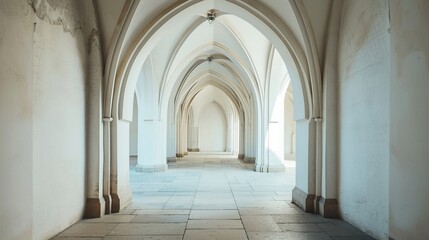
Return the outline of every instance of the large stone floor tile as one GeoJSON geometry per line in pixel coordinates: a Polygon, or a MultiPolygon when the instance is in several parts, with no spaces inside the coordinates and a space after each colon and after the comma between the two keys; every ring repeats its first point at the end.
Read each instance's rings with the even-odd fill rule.
{"type": "Polygon", "coordinates": [[[128,224],[119,224],[113,229],[109,235],[120,235],[122,236],[133,235],[137,236],[142,235],[180,235],[184,233],[186,225],[185,223],[130,223],[128,224]]]}
{"type": "Polygon", "coordinates": [[[61,237],[60,236],[52,238],[52,240],[103,240],[106,238],[100,237],[61,237]]]}
{"type": "Polygon", "coordinates": [[[273,201],[273,197],[271,196],[253,196],[253,192],[251,195],[252,196],[235,196],[234,198],[237,202],[238,203],[242,202],[257,201],[273,201]]]}
{"type": "Polygon", "coordinates": [[[150,215],[137,215],[132,221],[132,222],[141,223],[171,223],[178,222],[178,223],[182,222],[186,223],[188,219],[188,215],[165,215],[157,214],[154,214],[150,215]]]}
{"type": "Polygon", "coordinates": [[[232,197],[218,198],[220,197],[215,198],[207,197],[196,197],[194,200],[194,204],[234,204],[235,206],[235,199],[232,197]]]}
{"type": "Polygon", "coordinates": [[[133,214],[135,210],[133,209],[124,209],[122,210],[118,213],[113,214],[116,215],[120,215],[122,214],[129,215],[133,214]]]}
{"type": "Polygon", "coordinates": [[[278,233],[270,232],[250,232],[252,233],[248,233],[248,239],[251,240],[332,240],[329,236],[324,233],[294,233],[276,232],[278,233]]]}
{"type": "Polygon", "coordinates": [[[183,210],[192,209],[192,203],[168,203],[162,208],[165,209],[179,209],[183,210]]]}
{"type": "Polygon", "coordinates": [[[240,208],[268,208],[266,207],[273,208],[289,208],[289,206],[286,202],[280,201],[274,201],[276,200],[270,201],[250,200],[245,200],[247,201],[241,200],[243,201],[237,201],[237,206],[240,208]]]}
{"type": "Polygon", "coordinates": [[[198,191],[195,196],[196,198],[201,197],[218,198],[233,197],[233,195],[231,191],[229,190],[227,191],[198,191]]]}
{"type": "Polygon", "coordinates": [[[282,231],[299,232],[322,232],[322,229],[317,226],[316,224],[312,223],[290,223],[286,224],[278,224],[278,225],[282,231]]]}
{"type": "Polygon", "coordinates": [[[241,197],[239,198],[244,197],[253,196],[253,191],[233,191],[235,190],[232,191],[235,198],[237,197],[241,197]]]}
{"type": "MultiPolygon", "coordinates": [[[[168,236],[109,236],[103,239],[104,240],[182,240],[183,236],[184,235],[170,235],[168,236]]],[[[80,240],[79,238],[78,240],[80,240]]]]}
{"type": "Polygon", "coordinates": [[[106,215],[101,218],[86,219],[81,222],[102,222],[119,223],[127,223],[132,221],[136,216],[136,215],[117,214],[114,214],[110,215],[106,215]]]}
{"type": "Polygon", "coordinates": [[[115,223],[89,223],[79,222],[67,229],[58,236],[63,237],[69,236],[76,237],[99,237],[97,236],[103,237],[107,235],[115,228],[117,224],[115,223]]]}
{"type": "Polygon", "coordinates": [[[217,209],[232,210],[237,209],[237,206],[234,204],[193,204],[192,207],[192,209],[204,209],[208,210],[213,209],[217,209]]]}
{"type": "Polygon", "coordinates": [[[342,236],[344,237],[331,237],[332,240],[373,240],[375,239],[369,236],[350,236],[352,237],[344,236],[346,237],[342,236]]]}
{"type": "Polygon", "coordinates": [[[279,227],[271,217],[272,216],[240,216],[242,217],[242,221],[244,225],[246,232],[277,232],[281,231],[280,227],[279,227]]]}
{"type": "Polygon", "coordinates": [[[191,210],[187,209],[183,209],[177,210],[179,209],[164,210],[164,209],[162,210],[135,210],[135,212],[134,213],[138,215],[141,214],[149,214],[147,215],[156,214],[160,214],[164,215],[169,214],[189,214],[191,210]]]}
{"type": "Polygon", "coordinates": [[[247,240],[247,238],[246,234],[244,230],[186,230],[183,240],[247,240]]]}
{"type": "Polygon", "coordinates": [[[163,209],[166,204],[164,203],[146,203],[132,202],[126,209],[130,210],[131,209],[163,209]]]}
{"type": "Polygon", "coordinates": [[[365,236],[365,234],[356,228],[344,222],[334,222],[332,223],[318,223],[317,226],[319,227],[330,236],[343,237],[347,236],[350,237],[356,237],[365,236]]]}
{"type": "Polygon", "coordinates": [[[292,208],[288,207],[276,208],[243,208],[239,207],[240,216],[241,214],[242,216],[249,215],[264,215],[289,214],[291,215],[296,214],[303,214],[303,212],[299,210],[292,208]]]}
{"type": "Polygon", "coordinates": [[[338,220],[331,219],[327,218],[324,218],[318,215],[312,214],[279,214],[275,215],[272,215],[273,220],[277,223],[322,223],[338,221],[338,220]]]}
{"type": "Polygon", "coordinates": [[[241,221],[239,220],[189,220],[186,229],[242,229],[243,225],[241,221]]]}
{"type": "Polygon", "coordinates": [[[292,200],[292,196],[290,195],[288,196],[272,196],[273,199],[277,201],[290,201],[292,200]]]}
{"type": "Polygon", "coordinates": [[[191,210],[190,214],[189,219],[240,219],[240,216],[238,210],[191,210]]]}

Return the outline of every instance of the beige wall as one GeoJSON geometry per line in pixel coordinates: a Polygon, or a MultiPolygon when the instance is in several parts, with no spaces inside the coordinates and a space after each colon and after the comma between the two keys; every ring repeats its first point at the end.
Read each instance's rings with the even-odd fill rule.
{"type": "Polygon", "coordinates": [[[31,239],[32,233],[32,166],[32,145],[33,141],[32,136],[33,129],[32,122],[33,114],[32,49],[33,21],[31,10],[26,0],[9,1],[0,0],[0,52],[0,121],[2,125],[0,129],[0,186],[2,190],[0,199],[0,239],[31,239]]]}
{"type": "Polygon", "coordinates": [[[0,1],[0,25],[2,30],[0,34],[0,73],[1,77],[0,86],[0,120],[5,124],[1,129],[0,140],[1,168],[1,187],[3,191],[0,209],[0,239],[48,239],[82,218],[85,198],[85,157],[86,153],[85,130],[86,60],[85,39],[82,34],[78,1],[35,1],[34,5],[21,1],[0,1]]]}
{"type": "Polygon", "coordinates": [[[339,72],[338,98],[339,104],[339,126],[338,143],[339,155],[338,198],[341,217],[366,232],[379,239],[386,239],[388,235],[389,177],[389,86],[389,26],[388,5],[387,1],[375,1],[371,0],[359,1],[344,1],[343,15],[341,22],[338,54],[339,72]]]}
{"type": "Polygon", "coordinates": [[[429,113],[429,27],[429,1],[423,0],[404,1],[392,0],[390,4],[391,10],[391,86],[390,97],[391,101],[390,114],[391,123],[390,128],[391,139],[390,144],[390,180],[389,225],[390,237],[397,240],[402,239],[426,239],[429,235],[429,209],[426,204],[429,197],[428,177],[429,163],[429,129],[428,125],[429,113]]]}
{"type": "Polygon", "coordinates": [[[34,239],[43,239],[51,237],[82,217],[85,200],[85,157],[86,153],[85,126],[86,62],[85,40],[81,30],[80,18],[76,1],[45,2],[41,0],[40,5],[36,5],[36,22],[34,34],[34,44],[33,57],[34,61],[33,78],[34,87],[33,94],[34,113],[33,118],[34,135],[33,156],[33,235],[34,239]],[[61,23],[53,23],[59,13],[63,19],[61,23]]]}

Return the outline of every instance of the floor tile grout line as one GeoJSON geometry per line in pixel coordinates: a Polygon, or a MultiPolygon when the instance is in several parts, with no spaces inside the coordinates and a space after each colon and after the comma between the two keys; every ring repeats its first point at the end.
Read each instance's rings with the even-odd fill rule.
{"type": "Polygon", "coordinates": [[[243,220],[238,207],[237,201],[234,194],[232,190],[231,183],[229,183],[230,190],[234,200],[238,214],[239,214],[240,220],[243,227],[243,229],[245,233],[247,240],[249,240],[249,237],[244,224],[243,220]]]}

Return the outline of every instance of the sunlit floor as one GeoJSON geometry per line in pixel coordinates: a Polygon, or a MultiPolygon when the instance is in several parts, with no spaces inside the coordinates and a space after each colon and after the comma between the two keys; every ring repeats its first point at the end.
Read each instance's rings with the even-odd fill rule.
{"type": "MultiPolygon", "coordinates": [[[[117,214],[106,216],[100,219],[82,220],[60,234],[56,239],[123,239],[127,240],[156,239],[166,239],[170,240],[191,239],[203,240],[208,239],[230,240],[251,239],[271,239],[312,240],[335,239],[339,240],[372,239],[342,220],[325,219],[316,215],[304,213],[291,203],[291,192],[294,185],[295,173],[294,167],[287,167],[286,173],[258,173],[253,171],[253,165],[243,163],[236,159],[216,155],[206,156],[199,154],[195,154],[169,164],[169,171],[162,173],[138,173],[131,168],[131,184],[133,191],[133,201],[126,209],[117,214]]],[[[285,166],[295,166],[289,162],[285,166]]]]}

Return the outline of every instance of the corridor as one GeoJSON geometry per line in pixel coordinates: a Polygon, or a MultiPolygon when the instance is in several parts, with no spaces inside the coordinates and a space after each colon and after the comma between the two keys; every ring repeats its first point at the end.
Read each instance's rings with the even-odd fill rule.
{"type": "Polygon", "coordinates": [[[130,172],[130,181],[133,192],[133,201],[126,209],[117,214],[105,216],[100,219],[83,220],[73,225],[53,239],[113,240],[117,239],[132,240],[142,239],[189,240],[193,239],[200,240],[212,239],[227,240],[238,240],[242,239],[257,240],[261,239],[320,240],[328,239],[343,240],[372,239],[344,221],[324,218],[317,215],[304,213],[297,207],[291,203],[291,191],[295,184],[295,169],[291,163],[286,162],[286,173],[263,173],[253,172],[253,164],[246,164],[238,160],[225,155],[209,156],[194,154],[169,164],[169,171],[160,173],[137,173],[132,165],[130,172]]]}

